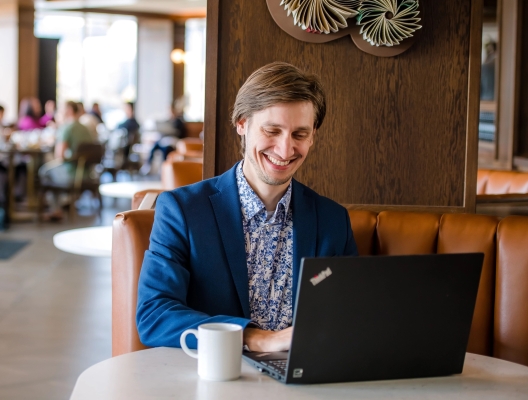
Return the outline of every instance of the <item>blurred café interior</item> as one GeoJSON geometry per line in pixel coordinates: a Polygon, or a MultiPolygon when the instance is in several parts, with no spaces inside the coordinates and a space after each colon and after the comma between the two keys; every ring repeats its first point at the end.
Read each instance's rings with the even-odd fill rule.
{"type": "Polygon", "coordinates": [[[141,344],[123,344],[115,314],[136,301],[132,297],[123,306],[115,296],[122,295],[118,279],[128,279],[124,268],[141,265],[142,252],[123,250],[144,246],[152,223],[151,203],[157,194],[222,174],[240,159],[238,139],[229,117],[239,85],[256,69],[272,61],[286,61],[320,76],[328,96],[328,112],[311,154],[295,178],[348,208],[361,255],[482,251],[486,257],[468,351],[528,366],[528,57],[528,6],[521,0],[421,0],[423,28],[411,47],[401,54],[388,57],[372,54],[353,44],[349,34],[327,43],[302,42],[284,32],[269,14],[266,0],[0,0],[0,372],[0,399],[56,399],[69,397],[80,374],[95,363],[141,348],[141,344]],[[147,214],[142,240],[129,238],[126,223],[147,214]],[[73,142],[63,149],[62,139],[75,131],[73,142]]]}

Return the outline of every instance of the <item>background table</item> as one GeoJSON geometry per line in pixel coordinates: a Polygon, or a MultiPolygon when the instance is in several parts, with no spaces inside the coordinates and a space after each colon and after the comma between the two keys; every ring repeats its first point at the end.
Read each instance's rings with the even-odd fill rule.
{"type": "Polygon", "coordinates": [[[7,206],[8,217],[12,221],[24,221],[34,219],[35,215],[20,213],[15,212],[15,200],[14,196],[15,176],[15,156],[30,156],[29,161],[26,165],[27,169],[27,181],[26,185],[27,189],[28,204],[30,208],[36,208],[37,202],[35,191],[35,179],[37,171],[44,162],[44,156],[52,151],[51,147],[31,148],[20,149],[12,146],[8,148],[0,148],[0,154],[6,155],[8,159],[7,206]]]}
{"type": "Polygon", "coordinates": [[[212,382],[199,379],[197,372],[197,360],[185,355],[181,349],[156,348],[127,354],[106,360],[89,368],[80,375],[71,396],[71,400],[94,399],[102,400],[107,399],[174,399],[178,398],[199,399],[269,399],[273,400],[318,399],[415,399],[419,400],[448,399],[474,399],[478,400],[497,399],[528,399],[528,367],[493,358],[467,353],[463,374],[446,377],[385,381],[358,382],[318,385],[285,385],[259,372],[244,361],[242,367],[242,377],[238,380],[230,382],[212,382]]]}
{"type": "Polygon", "coordinates": [[[102,227],[92,227],[68,230],[55,234],[53,240],[54,246],[63,251],[84,256],[88,256],[111,257],[112,241],[112,226],[104,226],[102,227]]]}
{"type": "Polygon", "coordinates": [[[133,181],[129,182],[117,182],[102,184],[99,187],[99,191],[101,195],[110,197],[119,198],[125,198],[132,199],[135,193],[143,190],[154,189],[162,189],[162,185],[161,181],[133,181]]]}

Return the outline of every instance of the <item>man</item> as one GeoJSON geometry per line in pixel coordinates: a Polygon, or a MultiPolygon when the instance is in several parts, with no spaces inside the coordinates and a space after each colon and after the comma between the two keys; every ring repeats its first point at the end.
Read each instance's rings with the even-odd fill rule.
{"type": "Polygon", "coordinates": [[[93,114],[86,112],[83,102],[78,102],[78,119],[79,123],[85,126],[90,134],[92,138],[93,142],[98,143],[99,139],[97,128],[99,121],[93,114]]]}
{"type": "Polygon", "coordinates": [[[161,151],[163,161],[165,161],[169,153],[175,150],[178,140],[186,137],[186,127],[183,114],[184,112],[185,99],[183,97],[174,101],[174,103],[170,105],[170,119],[164,124],[165,132],[163,132],[158,128],[163,135],[161,139],[155,143],[150,152],[149,158],[141,168],[139,172],[143,175],[148,175],[151,171],[151,166],[157,151],[161,151]]]}
{"type": "MultiPolygon", "coordinates": [[[[301,257],[358,255],[347,211],[336,203],[317,194],[292,178],[307,156],[317,130],[322,124],[326,109],[324,94],[319,80],[286,63],[276,62],[263,67],[253,73],[240,89],[235,102],[232,120],[241,138],[243,161],[218,177],[161,194],[156,205],[155,221],[140,277],[138,291],[137,325],[140,338],[145,345],[179,347],[181,332],[207,322],[230,322],[244,327],[244,344],[252,351],[278,351],[290,349],[293,311],[301,257]]],[[[189,340],[188,345],[196,347],[196,341],[189,340]]]]}
{"type": "Polygon", "coordinates": [[[135,107],[134,103],[130,102],[128,102],[124,104],[124,109],[126,116],[126,120],[119,124],[118,127],[119,128],[127,129],[130,132],[139,130],[140,126],[135,117],[135,107]]]}
{"type": "Polygon", "coordinates": [[[102,113],[100,109],[99,103],[95,102],[94,102],[91,109],[90,114],[94,116],[97,119],[98,123],[104,124],[104,122],[102,117],[102,113]]]}
{"type": "Polygon", "coordinates": [[[132,146],[139,141],[139,132],[140,126],[135,117],[135,105],[131,102],[127,102],[124,106],[126,116],[126,120],[119,124],[118,127],[120,129],[126,129],[127,133],[127,144],[124,149],[124,155],[127,160],[132,146]]]}
{"type": "MultiPolygon", "coordinates": [[[[79,108],[76,102],[68,101],[65,105],[63,115],[63,123],[59,128],[57,132],[57,140],[55,146],[55,159],[43,165],[39,170],[39,175],[42,182],[50,181],[54,183],[66,186],[71,185],[74,179],[75,167],[67,161],[76,154],[77,149],[81,143],[92,143],[93,141],[88,129],[78,121],[79,108]]],[[[49,198],[50,212],[47,217],[51,220],[58,220],[62,219],[62,212],[57,198],[53,196],[49,198]]]]}

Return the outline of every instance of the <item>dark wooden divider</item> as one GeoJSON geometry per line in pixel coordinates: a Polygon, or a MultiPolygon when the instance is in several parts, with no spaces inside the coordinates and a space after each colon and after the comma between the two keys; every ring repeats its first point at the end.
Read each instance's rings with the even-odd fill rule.
{"type": "Polygon", "coordinates": [[[482,0],[423,0],[423,31],[419,39],[410,50],[395,58],[379,58],[361,52],[348,36],[326,44],[304,43],[289,36],[276,25],[268,11],[265,0],[208,0],[208,7],[204,176],[209,177],[223,173],[239,159],[239,139],[230,123],[230,114],[238,89],[254,70],[272,61],[286,61],[320,76],[327,92],[328,112],[325,121],[317,133],[313,150],[295,178],[322,194],[353,208],[416,210],[447,212],[473,212],[475,207],[477,158],[477,130],[479,97],[482,0]]]}

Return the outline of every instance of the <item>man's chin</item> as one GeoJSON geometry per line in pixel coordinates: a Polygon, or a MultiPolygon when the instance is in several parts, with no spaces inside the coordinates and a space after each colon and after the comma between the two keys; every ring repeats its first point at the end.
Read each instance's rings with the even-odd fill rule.
{"type": "Polygon", "coordinates": [[[276,186],[278,186],[283,185],[287,183],[291,180],[293,175],[291,175],[283,177],[274,177],[268,174],[261,173],[260,179],[265,183],[269,185],[276,186]]]}

